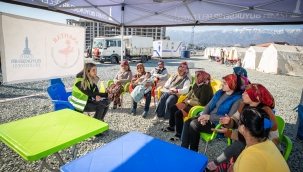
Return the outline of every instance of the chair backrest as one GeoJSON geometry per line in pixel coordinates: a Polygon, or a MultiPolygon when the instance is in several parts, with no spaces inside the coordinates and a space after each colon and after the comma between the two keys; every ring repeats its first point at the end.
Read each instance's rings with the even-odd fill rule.
{"type": "Polygon", "coordinates": [[[193,75],[191,79],[193,80],[191,80],[191,84],[194,84],[195,80],[195,77],[193,75]]]}
{"type": "Polygon", "coordinates": [[[61,78],[56,78],[54,79],[50,79],[50,85],[53,85],[58,83],[63,85],[65,87],[64,83],[62,82],[61,78]]]}
{"type": "Polygon", "coordinates": [[[281,142],[282,138],[282,137],[285,126],[285,122],[284,122],[283,118],[279,117],[281,116],[276,116],[276,119],[278,127],[278,131],[280,139],[281,142]]]}
{"type": "Polygon", "coordinates": [[[214,79],[211,79],[211,86],[213,90],[214,95],[221,87],[222,83],[220,80],[216,79],[212,78],[214,79]]]}
{"type": "Polygon", "coordinates": [[[69,93],[68,95],[63,85],[59,83],[52,85],[47,88],[47,91],[52,100],[57,100],[68,101],[69,93]]]}
{"type": "Polygon", "coordinates": [[[283,156],[286,161],[287,161],[288,158],[291,152],[292,148],[292,142],[290,138],[284,135],[283,135],[279,137],[283,140],[280,141],[285,144],[284,156],[283,154],[283,156]]]}
{"type": "Polygon", "coordinates": [[[102,80],[100,83],[100,88],[99,92],[101,93],[105,93],[106,92],[105,88],[104,83],[102,80]]]}

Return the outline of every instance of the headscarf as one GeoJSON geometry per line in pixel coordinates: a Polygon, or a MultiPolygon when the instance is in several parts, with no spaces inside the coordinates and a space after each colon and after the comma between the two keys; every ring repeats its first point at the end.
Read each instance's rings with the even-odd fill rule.
{"type": "Polygon", "coordinates": [[[200,71],[196,71],[195,73],[197,77],[198,82],[198,86],[200,86],[204,84],[208,84],[210,82],[211,78],[210,74],[202,70],[198,70],[200,71]]]}
{"type": "Polygon", "coordinates": [[[120,65],[124,65],[128,66],[128,71],[132,71],[130,69],[129,62],[127,60],[123,60],[123,62],[122,60],[120,65]]]}
{"type": "Polygon", "coordinates": [[[248,94],[250,98],[253,102],[258,102],[263,104],[273,109],[274,109],[275,105],[274,99],[270,92],[263,86],[263,85],[254,83],[246,86],[245,89],[248,94]]]}
{"type": "Polygon", "coordinates": [[[138,72],[137,74],[137,78],[139,78],[144,75],[146,74],[145,68],[143,64],[144,63],[138,63],[136,66],[137,70],[140,65],[143,69],[143,72],[141,73],[138,72]]]}
{"type": "Polygon", "coordinates": [[[247,71],[242,67],[234,67],[233,70],[234,70],[234,74],[242,76],[246,76],[244,77],[248,78],[247,75],[247,71]]]}
{"type": "Polygon", "coordinates": [[[180,63],[180,66],[184,65],[185,67],[185,74],[187,75],[189,72],[188,63],[185,61],[184,61],[180,63]]]}
{"type": "Polygon", "coordinates": [[[223,80],[225,80],[231,90],[236,90],[237,86],[237,76],[234,74],[228,74],[230,75],[225,75],[227,76],[223,77],[223,80]]]}
{"type": "Polygon", "coordinates": [[[245,91],[245,87],[249,84],[250,84],[249,80],[244,76],[241,76],[237,75],[237,90],[243,92],[245,91]]]}

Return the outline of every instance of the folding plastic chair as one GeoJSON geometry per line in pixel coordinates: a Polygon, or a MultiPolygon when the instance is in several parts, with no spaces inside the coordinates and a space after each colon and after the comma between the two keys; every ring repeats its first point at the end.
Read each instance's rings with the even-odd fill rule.
{"type": "Polygon", "coordinates": [[[286,147],[284,151],[284,155],[283,156],[286,161],[287,161],[292,149],[292,142],[290,138],[284,135],[283,135],[279,137],[281,138],[280,139],[281,143],[284,143],[286,147]]]}
{"type": "Polygon", "coordinates": [[[73,105],[69,102],[68,103],[68,98],[71,94],[71,92],[66,92],[64,85],[60,84],[61,83],[57,83],[53,85],[50,85],[47,89],[47,91],[52,100],[52,101],[54,104],[54,111],[55,111],[67,108],[74,110],[74,109],[73,105]]]}
{"type": "Polygon", "coordinates": [[[61,78],[56,78],[54,79],[50,79],[50,85],[53,85],[58,83],[63,85],[65,87],[64,83],[62,82],[61,78]]]}

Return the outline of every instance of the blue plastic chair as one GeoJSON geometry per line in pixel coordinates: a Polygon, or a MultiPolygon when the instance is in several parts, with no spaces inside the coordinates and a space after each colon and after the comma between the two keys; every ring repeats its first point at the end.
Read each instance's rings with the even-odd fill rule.
{"type": "Polygon", "coordinates": [[[52,85],[47,88],[47,91],[52,100],[52,101],[54,104],[54,111],[55,111],[67,108],[74,110],[74,108],[72,104],[68,102],[68,98],[71,94],[71,92],[66,92],[64,85],[60,84],[61,83],[57,83],[53,85],[52,85]]]}
{"type": "Polygon", "coordinates": [[[54,85],[58,83],[63,85],[65,87],[64,83],[62,82],[61,78],[56,78],[54,79],[50,79],[50,85],[54,85]]]}

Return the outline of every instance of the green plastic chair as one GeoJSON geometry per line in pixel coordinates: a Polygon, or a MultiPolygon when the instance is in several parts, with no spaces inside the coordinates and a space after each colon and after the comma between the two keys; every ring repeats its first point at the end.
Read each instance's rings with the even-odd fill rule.
{"type": "Polygon", "coordinates": [[[279,116],[276,116],[277,123],[278,127],[278,131],[280,140],[280,142],[285,144],[285,148],[283,158],[287,161],[288,158],[292,149],[292,142],[290,138],[284,135],[283,134],[284,129],[285,127],[285,123],[284,119],[279,116]]]}
{"type": "Polygon", "coordinates": [[[276,116],[276,119],[278,127],[279,138],[280,138],[280,143],[282,141],[282,137],[281,137],[283,134],[284,129],[285,127],[285,123],[284,119],[279,116],[276,116]]]}
{"type": "Polygon", "coordinates": [[[280,138],[281,143],[284,143],[286,147],[284,151],[284,155],[283,156],[285,160],[286,161],[287,161],[292,149],[292,142],[290,138],[284,135],[281,135],[280,138]]]}
{"type": "MultiPolygon", "coordinates": [[[[213,133],[205,133],[201,132],[200,135],[200,136],[206,143],[205,149],[204,151],[204,155],[206,152],[208,147],[208,143],[214,139],[216,138],[218,133],[214,131],[213,133]]],[[[204,110],[204,107],[202,106],[197,106],[193,107],[190,111],[189,116],[192,117],[196,116],[198,113],[204,110]]],[[[223,124],[219,124],[214,128],[219,129],[220,129],[222,125],[223,124]]],[[[232,142],[230,138],[229,137],[228,140],[228,147],[232,142]]]]}
{"type": "MultiPolygon", "coordinates": [[[[124,89],[122,93],[121,94],[121,109],[123,106],[123,96],[127,91],[128,93],[128,89],[131,83],[129,82],[127,82],[124,87],[124,89]]],[[[113,81],[115,80],[109,80],[107,83],[107,87],[108,87],[115,82],[113,81]]]]}

